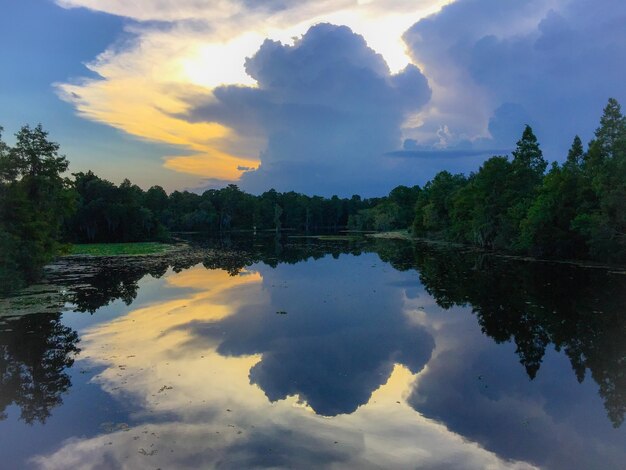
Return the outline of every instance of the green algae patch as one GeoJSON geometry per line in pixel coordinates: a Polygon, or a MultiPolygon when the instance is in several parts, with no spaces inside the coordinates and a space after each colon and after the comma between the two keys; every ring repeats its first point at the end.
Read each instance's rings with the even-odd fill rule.
{"type": "Polygon", "coordinates": [[[113,256],[137,256],[166,253],[172,249],[173,245],[156,242],[136,242],[132,243],[107,243],[85,244],[72,244],[69,248],[67,255],[94,256],[110,257],[113,256]]]}

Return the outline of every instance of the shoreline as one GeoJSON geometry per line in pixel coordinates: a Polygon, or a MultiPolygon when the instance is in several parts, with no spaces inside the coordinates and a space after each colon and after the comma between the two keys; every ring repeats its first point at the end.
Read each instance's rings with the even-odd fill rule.
{"type": "Polygon", "coordinates": [[[538,258],[526,255],[516,255],[504,252],[488,250],[475,246],[442,240],[438,240],[416,237],[409,234],[408,231],[390,231],[364,235],[369,238],[383,240],[399,240],[425,244],[442,247],[459,248],[467,251],[505,258],[518,261],[548,263],[571,265],[584,268],[609,270],[612,274],[622,274],[626,275],[626,265],[612,264],[583,260],[569,259],[560,259],[538,258]]]}

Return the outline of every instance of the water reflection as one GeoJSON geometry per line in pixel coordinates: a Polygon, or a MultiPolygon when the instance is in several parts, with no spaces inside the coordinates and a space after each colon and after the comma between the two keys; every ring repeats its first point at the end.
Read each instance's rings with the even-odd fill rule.
{"type": "Polygon", "coordinates": [[[62,396],[71,386],[71,381],[65,369],[72,366],[77,351],[78,336],[76,332],[61,323],[59,314],[53,315],[43,314],[6,319],[0,323],[0,421],[7,418],[5,411],[8,406],[15,405],[20,409],[20,419],[29,424],[36,422],[44,423],[51,414],[53,409],[62,403],[62,396]]]}
{"type": "Polygon", "coordinates": [[[444,426],[422,417],[408,405],[405,398],[434,345],[431,337],[402,314],[402,297],[382,281],[394,272],[381,273],[374,255],[341,258],[341,265],[329,257],[317,260],[313,274],[300,265],[281,265],[275,269],[258,264],[233,276],[225,270],[207,270],[201,265],[166,278],[165,289],[177,288],[185,295],[136,309],[114,321],[95,326],[83,335],[83,348],[90,366],[103,370],[94,378],[102,388],[121,401],[135,403],[132,419],[118,430],[114,422],[111,433],[69,442],[54,453],[34,460],[41,468],[73,468],[88,460],[93,467],[142,468],[153,464],[162,468],[253,467],[304,468],[335,465],[362,468],[389,466],[405,468],[419,462],[432,469],[445,460],[447,468],[530,468],[529,464],[508,462],[446,430],[444,426]],[[370,269],[372,274],[361,279],[359,288],[345,273],[346,262],[349,269],[370,269]],[[330,306],[327,312],[315,309],[330,301],[362,307],[355,314],[330,306]],[[287,360],[286,353],[292,354],[286,375],[274,365],[277,357],[287,360]],[[299,286],[307,281],[312,294],[296,303],[299,286]],[[274,386],[285,396],[272,402],[267,400],[274,386]],[[288,373],[294,373],[294,385],[286,391],[283,387],[288,373]],[[329,414],[346,413],[330,420],[321,416],[315,406],[329,414]],[[376,302],[371,282],[381,289],[380,302],[376,302]],[[260,366],[269,383],[257,380],[260,366]],[[240,341],[243,350],[231,350],[240,341]],[[311,309],[301,309],[305,303],[312,303],[311,309]],[[276,313],[280,305],[288,314],[276,313]],[[358,293],[363,299],[348,299],[358,293]],[[264,335],[270,336],[266,343],[261,342],[264,335]]]}
{"type": "MultiPolygon", "coordinates": [[[[41,468],[75,468],[86,462],[89,468],[310,467],[314,466],[418,468],[618,468],[625,459],[624,398],[626,278],[622,274],[550,264],[529,263],[471,253],[402,243],[244,242],[224,240],[207,244],[176,259],[81,262],[58,267],[48,279],[65,290],[64,297],[74,311],[94,313],[92,326],[81,332],[80,368],[94,372],[91,382],[130,410],[116,419],[103,412],[100,421],[108,425],[58,445],[29,462],[41,468]],[[117,298],[127,305],[114,320],[107,316],[117,298]],[[142,298],[148,273],[155,287],[151,298],[142,298]]],[[[25,316],[7,321],[0,334],[2,384],[0,410],[14,403],[24,409],[50,410],[71,385],[67,370],[71,365],[79,336],[56,315],[25,316]],[[38,343],[25,348],[18,342],[29,331],[40,331],[38,343]],[[47,362],[49,373],[12,374],[47,362]]]]}
{"type": "Polygon", "coordinates": [[[348,257],[342,259],[341,270],[333,259],[327,258],[310,265],[282,266],[274,269],[258,266],[263,278],[264,296],[255,296],[233,315],[217,323],[196,322],[188,328],[194,338],[219,344],[217,352],[226,356],[262,355],[262,359],[250,370],[250,381],[260,387],[272,402],[296,395],[318,414],[329,416],[352,412],[368,401],[372,392],[386,382],[395,364],[402,364],[413,373],[419,372],[427,362],[434,346],[433,340],[419,325],[411,324],[402,312],[402,296],[394,287],[381,282],[380,273],[371,268],[372,256],[362,258],[348,257]],[[346,274],[359,272],[359,281],[346,274]]]}
{"type": "Polygon", "coordinates": [[[626,282],[624,274],[601,269],[583,269],[561,264],[512,261],[497,257],[407,244],[385,244],[379,251],[383,259],[390,261],[396,269],[417,269],[420,281],[442,308],[470,305],[483,332],[499,343],[514,341],[520,361],[530,378],[534,379],[538,373],[547,347],[551,345],[558,351],[563,350],[569,359],[579,382],[584,380],[587,370],[598,385],[609,417],[615,427],[622,425],[626,408],[626,282]]]}
{"type": "Polygon", "coordinates": [[[369,245],[362,240],[350,240],[340,243],[309,239],[295,241],[288,239],[238,237],[240,238],[200,239],[187,249],[170,256],[111,258],[74,257],[61,259],[46,268],[47,285],[22,291],[17,298],[0,299],[0,311],[15,311],[21,313],[38,313],[44,310],[55,312],[62,310],[65,304],[70,304],[73,311],[92,313],[118,299],[130,306],[137,296],[138,282],[147,275],[160,279],[168,270],[178,273],[201,263],[207,269],[221,269],[234,276],[252,264],[260,262],[272,267],[285,263],[293,264],[312,259],[319,259],[329,254],[336,258],[342,253],[361,254],[369,245]]]}

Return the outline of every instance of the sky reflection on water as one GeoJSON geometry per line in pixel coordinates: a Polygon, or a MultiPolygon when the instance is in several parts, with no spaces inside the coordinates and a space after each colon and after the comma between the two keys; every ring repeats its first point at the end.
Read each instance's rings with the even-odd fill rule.
{"type": "Polygon", "coordinates": [[[129,306],[114,302],[96,311],[88,322],[83,314],[67,313],[62,323],[78,330],[80,352],[69,372],[75,385],[64,392],[64,401],[43,425],[25,426],[14,406],[7,408],[8,418],[0,424],[0,434],[15,431],[25,440],[48,435],[45,449],[23,444],[23,454],[3,447],[17,461],[26,456],[30,466],[49,469],[82,468],[336,467],[341,468],[618,468],[626,458],[624,429],[612,427],[594,380],[579,382],[566,355],[549,346],[533,381],[519,361],[515,343],[498,344],[485,334],[466,306],[441,307],[419,280],[415,270],[398,271],[374,253],[346,254],[273,267],[259,261],[236,273],[197,265],[177,273],[169,270],[161,279],[142,278],[135,301],[129,306]],[[81,424],[66,408],[85,409],[107,402],[81,424]],[[59,429],[57,441],[49,436],[59,429]]]}

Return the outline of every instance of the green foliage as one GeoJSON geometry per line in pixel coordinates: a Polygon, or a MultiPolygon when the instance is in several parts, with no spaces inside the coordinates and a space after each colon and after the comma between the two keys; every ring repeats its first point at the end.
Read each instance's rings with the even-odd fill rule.
{"type": "Polygon", "coordinates": [[[414,217],[414,208],[421,190],[418,186],[409,187],[405,186],[398,186],[391,191],[388,197],[367,200],[363,200],[358,196],[353,196],[348,204],[348,215],[347,225],[350,230],[363,231],[386,231],[406,228],[411,224],[414,217]]]}
{"type": "Polygon", "coordinates": [[[582,165],[584,154],[584,150],[582,142],[579,136],[576,135],[573,142],[571,147],[568,153],[566,165],[567,165],[573,168],[578,168],[582,165]]]}
{"type": "Polygon", "coordinates": [[[395,214],[394,227],[392,228],[405,228],[410,226],[414,218],[414,209],[422,189],[418,186],[409,187],[401,185],[393,189],[388,196],[388,200],[393,204],[395,204],[395,210],[398,212],[395,214]]]}
{"type": "Polygon", "coordinates": [[[132,243],[106,243],[84,244],[72,244],[69,249],[69,254],[74,255],[101,256],[132,256],[158,254],[168,251],[172,245],[164,244],[156,242],[136,242],[132,243]]]}
{"type": "Polygon", "coordinates": [[[493,249],[514,249],[518,241],[521,224],[535,196],[536,190],[541,183],[546,164],[536,138],[531,128],[527,125],[514,153],[512,161],[500,156],[493,157],[486,161],[478,172],[466,178],[462,175],[452,175],[445,171],[436,175],[434,179],[426,184],[417,201],[413,226],[413,233],[418,236],[444,239],[474,244],[481,247],[493,249]]]}
{"type": "Polygon", "coordinates": [[[451,224],[451,215],[455,196],[467,183],[466,178],[461,174],[453,175],[446,171],[437,174],[434,179],[426,184],[418,196],[415,207],[415,217],[413,223],[413,230],[414,234],[419,236],[440,237],[446,237],[451,224]]]}
{"type": "Polygon", "coordinates": [[[572,223],[580,206],[580,189],[582,182],[580,171],[573,161],[569,161],[562,168],[555,164],[544,179],[538,194],[529,209],[526,216],[521,225],[521,230],[519,246],[522,250],[535,256],[544,257],[571,258],[579,257],[587,251],[582,237],[572,229],[572,223]]]}
{"type": "MultiPolygon", "coordinates": [[[[78,200],[78,206],[67,226],[67,231],[72,241],[77,242],[125,242],[162,239],[166,237],[164,228],[153,212],[145,204],[146,194],[142,189],[125,179],[119,187],[89,172],[75,174],[74,187],[78,200]]],[[[151,193],[150,202],[158,207],[158,189],[151,193]]]]}
{"type": "Polygon", "coordinates": [[[596,131],[596,140],[600,145],[602,156],[606,158],[614,158],[618,152],[623,151],[624,141],[625,137],[624,133],[626,124],[625,118],[621,113],[621,108],[617,100],[610,98],[605,108],[600,121],[600,126],[596,131]]]}
{"type": "MultiPolygon", "coordinates": [[[[426,184],[416,199],[412,229],[415,236],[469,243],[483,248],[508,251],[540,257],[555,258],[585,258],[601,261],[626,262],[626,121],[616,100],[610,99],[605,109],[598,128],[586,152],[580,138],[576,135],[563,165],[554,163],[549,172],[539,144],[530,126],[526,126],[510,160],[506,157],[498,156],[488,159],[477,172],[467,177],[441,172],[426,184]]],[[[370,221],[386,216],[394,219],[397,209],[384,201],[354,218],[354,225],[367,225],[371,228],[386,229],[370,221]]]]}
{"type": "Polygon", "coordinates": [[[34,128],[23,126],[16,135],[16,145],[11,148],[0,140],[0,268],[1,290],[8,291],[37,278],[43,265],[49,261],[61,248],[60,242],[64,221],[72,213],[74,202],[70,182],[61,175],[69,166],[65,157],[58,154],[59,145],[49,140],[47,132],[39,125],[34,128]]]}
{"type": "Polygon", "coordinates": [[[529,180],[534,176],[535,180],[540,180],[548,164],[544,159],[536,137],[533,132],[531,127],[526,125],[521,138],[517,143],[516,150],[512,151],[513,158],[512,162],[515,170],[519,173],[525,174],[529,180]]]}
{"type": "Polygon", "coordinates": [[[601,121],[582,163],[584,202],[572,223],[572,228],[585,239],[590,258],[611,261],[622,261],[626,259],[626,121],[616,100],[610,99],[604,111],[601,121]]]}
{"type": "Polygon", "coordinates": [[[509,180],[513,173],[512,164],[504,157],[492,157],[484,163],[477,174],[471,175],[467,186],[457,194],[454,200],[452,227],[452,232],[455,236],[453,240],[474,244],[486,248],[500,248],[510,237],[511,228],[508,212],[513,205],[514,195],[511,189],[509,180]]]}
{"type": "Polygon", "coordinates": [[[49,140],[43,128],[25,126],[17,133],[15,147],[10,147],[0,140],[0,285],[6,291],[36,278],[44,264],[60,251],[62,241],[94,243],[164,241],[170,232],[290,231],[336,231],[342,228],[363,231],[385,231],[412,228],[413,235],[471,244],[488,249],[502,250],[542,257],[581,258],[615,262],[626,262],[626,121],[616,100],[609,99],[594,137],[586,151],[577,135],[563,165],[553,164],[549,172],[538,141],[530,126],[526,126],[510,158],[495,155],[468,177],[442,171],[423,187],[398,186],[386,197],[369,199],[309,196],[293,192],[279,193],[272,189],[258,196],[245,193],[233,184],[199,194],[186,191],[175,191],[169,195],[158,185],[144,191],[127,180],[118,186],[89,172],[74,174],[74,182],[62,176],[69,166],[65,157],[58,154],[59,145],[49,140]]]}

